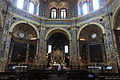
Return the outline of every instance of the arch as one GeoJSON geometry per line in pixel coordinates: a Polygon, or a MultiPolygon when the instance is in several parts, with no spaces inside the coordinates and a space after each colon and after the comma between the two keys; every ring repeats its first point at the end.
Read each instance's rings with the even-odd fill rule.
{"type": "Polygon", "coordinates": [[[20,21],[13,23],[10,28],[9,31],[10,32],[12,32],[15,26],[19,24],[24,23],[30,25],[32,27],[33,27],[37,34],[37,38],[39,39],[39,32],[36,27],[36,26],[28,22],[24,21],[20,21]]]}
{"type": "Polygon", "coordinates": [[[60,2],[59,5],[60,10],[61,8],[65,8],[68,9],[68,3],[67,3],[63,1],[64,2],[60,2]]]}
{"type": "Polygon", "coordinates": [[[50,34],[53,32],[59,30],[57,31],[62,31],[66,33],[68,38],[69,38],[70,41],[72,39],[70,34],[66,29],[62,28],[54,28],[50,30],[46,33],[45,38],[45,40],[48,40],[50,34]]]}
{"type": "Polygon", "coordinates": [[[79,40],[80,32],[81,34],[82,29],[89,25],[93,24],[99,26],[101,29],[103,33],[104,34],[105,34],[105,30],[103,25],[97,22],[90,22],[90,23],[83,25],[78,32],[77,36],[77,40],[79,40]]]}
{"type": "Polygon", "coordinates": [[[58,3],[56,2],[53,2],[49,3],[49,9],[53,8],[57,8],[58,10],[58,3]]]}

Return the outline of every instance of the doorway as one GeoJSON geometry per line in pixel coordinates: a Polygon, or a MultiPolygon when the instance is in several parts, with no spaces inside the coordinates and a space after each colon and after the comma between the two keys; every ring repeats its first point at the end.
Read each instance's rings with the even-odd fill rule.
{"type": "Polygon", "coordinates": [[[69,64],[69,41],[67,37],[64,33],[60,32],[56,32],[52,34],[51,34],[48,39],[47,42],[47,47],[48,61],[47,60],[48,64],[47,62],[48,67],[55,65],[60,64],[64,66],[67,66],[68,68],[69,64]]]}

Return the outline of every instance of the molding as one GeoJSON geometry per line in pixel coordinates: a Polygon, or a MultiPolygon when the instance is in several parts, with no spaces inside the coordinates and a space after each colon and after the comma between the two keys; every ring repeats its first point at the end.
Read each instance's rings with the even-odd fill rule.
{"type": "Polygon", "coordinates": [[[103,25],[97,22],[91,22],[89,23],[88,23],[82,26],[78,32],[77,36],[77,40],[79,40],[80,34],[83,29],[89,25],[95,24],[96,25],[100,27],[104,35],[106,33],[105,30],[105,29],[103,25]]]}
{"type": "Polygon", "coordinates": [[[46,33],[45,38],[45,40],[48,40],[49,36],[53,31],[54,34],[54,31],[58,31],[58,32],[62,31],[66,33],[66,34],[70,41],[72,39],[71,35],[68,30],[67,30],[63,28],[54,28],[50,30],[46,33]]]}
{"type": "Polygon", "coordinates": [[[15,26],[16,28],[16,25],[23,23],[25,23],[31,26],[32,27],[33,27],[37,34],[37,38],[39,39],[39,32],[35,25],[32,24],[28,22],[24,21],[18,21],[14,23],[13,23],[10,28],[9,31],[10,32],[12,32],[14,28],[15,26]]]}

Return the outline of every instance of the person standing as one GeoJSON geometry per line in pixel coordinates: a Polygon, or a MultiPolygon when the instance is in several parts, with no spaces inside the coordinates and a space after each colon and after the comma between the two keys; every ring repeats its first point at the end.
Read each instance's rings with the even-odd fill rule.
{"type": "Polygon", "coordinates": [[[61,65],[59,63],[58,68],[58,76],[62,75],[61,74],[61,65]]]}

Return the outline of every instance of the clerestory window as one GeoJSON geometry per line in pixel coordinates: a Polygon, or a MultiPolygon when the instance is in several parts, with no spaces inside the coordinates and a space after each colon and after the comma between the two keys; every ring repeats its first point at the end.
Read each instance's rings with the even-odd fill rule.
{"type": "Polygon", "coordinates": [[[99,0],[93,0],[93,10],[95,10],[99,9],[99,0]]]}
{"type": "Polygon", "coordinates": [[[17,6],[19,9],[23,9],[24,4],[24,0],[17,0],[17,6]]]}
{"type": "Polygon", "coordinates": [[[61,9],[61,18],[64,19],[66,18],[66,9],[61,9]]]}
{"type": "Polygon", "coordinates": [[[87,14],[88,12],[88,5],[89,4],[85,3],[83,5],[83,15],[87,14]]]}
{"type": "Polygon", "coordinates": [[[34,14],[34,6],[33,2],[30,2],[29,9],[29,13],[34,14]]]}
{"type": "Polygon", "coordinates": [[[53,19],[57,18],[57,11],[54,7],[52,10],[51,8],[51,18],[53,19]]]}

